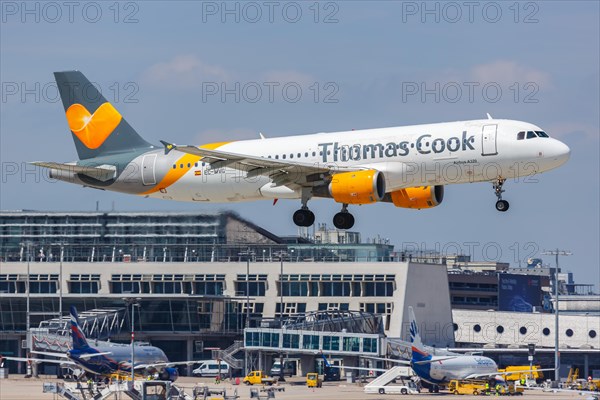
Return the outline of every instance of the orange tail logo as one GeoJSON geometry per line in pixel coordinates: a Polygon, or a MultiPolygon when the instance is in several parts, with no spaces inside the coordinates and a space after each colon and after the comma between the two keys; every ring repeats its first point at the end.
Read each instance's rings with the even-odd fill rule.
{"type": "Polygon", "coordinates": [[[66,112],[66,116],[69,126],[72,131],[85,146],[90,149],[96,149],[102,145],[120,123],[122,118],[120,114],[109,102],[103,103],[92,115],[82,104],[74,104],[69,107],[66,112]]]}

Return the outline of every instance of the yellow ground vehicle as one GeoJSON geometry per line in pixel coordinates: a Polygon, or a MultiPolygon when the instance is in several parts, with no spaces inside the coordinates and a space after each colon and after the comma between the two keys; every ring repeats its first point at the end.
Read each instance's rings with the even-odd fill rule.
{"type": "Polygon", "coordinates": [[[449,391],[454,394],[467,394],[478,395],[484,393],[486,390],[486,381],[467,381],[451,380],[448,386],[449,391]]]}
{"type": "Polygon", "coordinates": [[[511,382],[506,385],[502,385],[501,388],[499,392],[500,395],[512,395],[510,396],[519,395],[523,395],[524,391],[524,387],[515,385],[514,382],[511,382]]]}
{"type": "Polygon", "coordinates": [[[541,367],[537,366],[532,366],[531,373],[529,365],[524,365],[520,366],[508,366],[503,369],[498,369],[498,373],[504,376],[505,380],[510,381],[518,381],[522,378],[527,380],[528,379],[532,379],[536,380],[544,378],[543,372],[538,370],[541,367]]]}
{"type": "Polygon", "coordinates": [[[322,381],[319,376],[318,373],[308,373],[306,376],[306,381],[307,387],[311,388],[321,388],[322,386],[322,381]]]}
{"type": "Polygon", "coordinates": [[[243,383],[247,385],[252,385],[261,384],[270,385],[274,384],[278,379],[273,377],[269,377],[262,371],[252,371],[243,379],[243,383]]]}

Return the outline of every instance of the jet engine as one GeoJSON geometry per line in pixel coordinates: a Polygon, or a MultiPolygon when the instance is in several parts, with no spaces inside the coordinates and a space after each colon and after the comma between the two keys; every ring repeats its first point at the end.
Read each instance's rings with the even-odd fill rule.
{"type": "Polygon", "coordinates": [[[424,186],[401,189],[387,194],[384,201],[391,202],[397,207],[405,208],[418,209],[431,208],[437,206],[442,203],[444,194],[444,186],[440,185],[435,186],[424,186]]]}
{"type": "Polygon", "coordinates": [[[166,368],[159,373],[159,379],[164,381],[168,381],[167,380],[172,382],[176,381],[179,376],[177,368],[169,367],[170,368],[166,368]]]}
{"type": "Polygon", "coordinates": [[[363,171],[357,171],[334,174],[329,185],[329,192],[332,198],[338,203],[353,204],[367,204],[380,201],[385,197],[385,181],[384,176],[381,172],[374,170],[365,170],[363,171]]]}

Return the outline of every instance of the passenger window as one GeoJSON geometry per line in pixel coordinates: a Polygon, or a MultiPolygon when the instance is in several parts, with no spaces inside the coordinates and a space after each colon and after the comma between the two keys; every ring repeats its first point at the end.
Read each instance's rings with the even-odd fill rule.
{"type": "Polygon", "coordinates": [[[523,140],[525,137],[525,133],[526,132],[522,131],[517,134],[517,140],[523,140]]]}
{"type": "Polygon", "coordinates": [[[286,155],[284,153],[282,156],[283,159],[286,159],[286,155]]]}
{"type": "Polygon", "coordinates": [[[527,139],[535,138],[537,137],[535,133],[532,131],[528,131],[527,134],[527,139]]]}
{"type": "Polygon", "coordinates": [[[279,159],[279,155],[275,155],[275,159],[279,159]]]}

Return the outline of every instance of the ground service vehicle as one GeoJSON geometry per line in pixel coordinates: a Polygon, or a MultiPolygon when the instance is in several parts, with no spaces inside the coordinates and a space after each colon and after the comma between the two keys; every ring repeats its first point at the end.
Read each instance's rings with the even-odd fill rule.
{"type": "Polygon", "coordinates": [[[448,386],[449,391],[454,394],[467,394],[478,395],[484,393],[486,390],[486,382],[482,381],[471,381],[451,380],[448,386]]]}
{"type": "Polygon", "coordinates": [[[503,369],[498,369],[498,373],[504,376],[505,380],[510,381],[518,381],[522,378],[527,380],[532,379],[536,380],[544,378],[543,372],[539,370],[540,366],[532,366],[531,369],[528,365],[526,366],[508,366],[503,369]]]}
{"type": "Polygon", "coordinates": [[[201,361],[198,367],[192,371],[193,375],[196,376],[206,377],[207,376],[228,376],[230,371],[230,365],[223,361],[219,362],[215,360],[204,360],[206,361],[201,361]]]}
{"type": "Polygon", "coordinates": [[[322,386],[322,381],[320,378],[318,373],[309,373],[306,375],[306,379],[307,387],[312,388],[321,388],[322,386]]]}
{"type": "MultiPolygon", "coordinates": [[[[284,361],[283,375],[292,377],[295,373],[295,363],[291,361],[284,361]]],[[[269,372],[271,376],[275,376],[279,377],[281,373],[281,364],[279,361],[275,361],[272,366],[270,371],[269,372]]]]}
{"type": "Polygon", "coordinates": [[[410,381],[405,384],[399,385],[395,385],[371,386],[365,386],[365,393],[391,394],[400,394],[404,395],[411,394],[417,394],[421,392],[413,381],[410,381]]]}
{"type": "Polygon", "coordinates": [[[270,377],[266,375],[263,371],[252,371],[243,379],[243,383],[247,385],[254,385],[259,384],[271,385],[278,381],[276,377],[270,377]]]}

